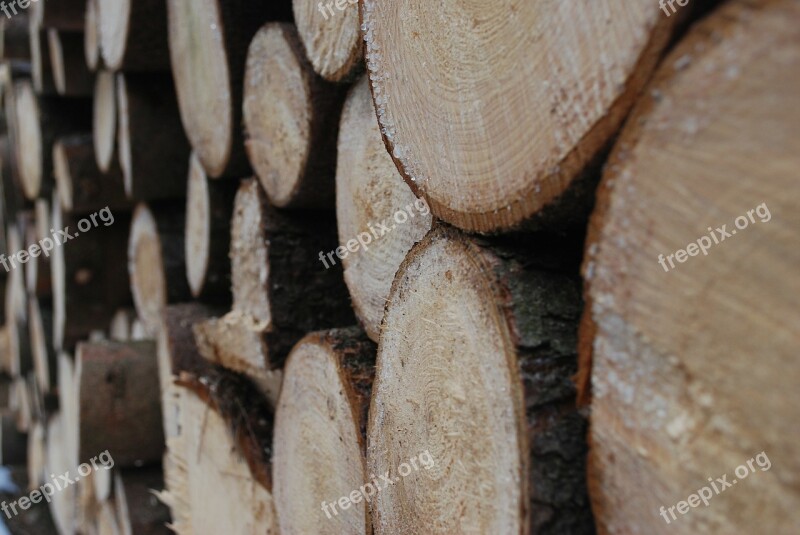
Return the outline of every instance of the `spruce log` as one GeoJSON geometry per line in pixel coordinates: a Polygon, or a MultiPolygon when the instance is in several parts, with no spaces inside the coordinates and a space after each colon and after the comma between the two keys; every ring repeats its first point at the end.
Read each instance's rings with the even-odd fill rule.
{"type": "Polygon", "coordinates": [[[352,325],[355,321],[339,265],[326,270],[319,262],[319,257],[325,252],[335,250],[335,223],[324,214],[309,214],[301,212],[281,212],[269,206],[264,193],[257,181],[250,179],[242,183],[236,197],[232,227],[231,249],[233,301],[233,310],[250,316],[263,332],[269,352],[269,361],[272,366],[279,367],[295,343],[309,332],[330,328],[352,325]],[[308,301],[309,294],[315,296],[314,300],[308,301]]]}
{"type": "Polygon", "coordinates": [[[102,173],[97,166],[91,134],[76,134],[59,138],[53,147],[54,174],[61,208],[68,213],[86,214],[108,207],[112,212],[130,211],[132,206],[125,194],[122,173],[116,165],[106,174],[102,173]]]}
{"type": "Polygon", "coordinates": [[[171,76],[167,74],[128,74],[118,73],[116,79],[116,93],[119,122],[117,140],[120,163],[124,175],[126,192],[133,200],[142,201],[182,198],[186,195],[187,162],[190,154],[189,144],[182,127],[171,76]]]}
{"type": "Polygon", "coordinates": [[[530,238],[513,243],[490,244],[467,237],[445,226],[435,228],[412,250],[398,271],[389,299],[378,354],[368,434],[368,466],[370,475],[389,473],[395,484],[377,483],[383,489],[373,497],[372,509],[375,534],[392,533],[397,525],[411,533],[467,533],[594,533],[585,484],[585,420],[575,409],[575,389],[570,377],[577,367],[577,330],[581,307],[577,254],[569,254],[564,239],[530,238]],[[413,459],[418,459],[426,465],[402,471],[413,459]]]}
{"type": "Polygon", "coordinates": [[[117,156],[115,148],[117,137],[117,100],[116,95],[114,73],[106,70],[100,70],[97,74],[95,83],[93,105],[93,126],[92,130],[94,142],[95,155],[99,169],[105,173],[109,172],[117,156]]]}
{"type": "Polygon", "coordinates": [[[530,1],[514,7],[511,19],[508,6],[494,2],[463,3],[459,0],[447,0],[442,3],[419,3],[409,0],[390,2],[366,0],[362,4],[366,55],[374,100],[386,146],[410,187],[426,199],[436,216],[469,231],[485,232],[511,229],[533,218],[546,206],[570,219],[583,215],[591,204],[583,197],[592,193],[582,179],[585,171],[602,155],[652,71],[685,9],[668,18],[651,0],[602,0],[591,5],[565,4],[556,8],[546,0],[530,1]]]}
{"type": "Polygon", "coordinates": [[[48,39],[48,31],[35,24],[30,27],[29,37],[31,41],[31,58],[32,80],[33,86],[37,94],[44,95],[54,95],[58,93],[54,76],[53,62],[51,56],[51,50],[48,39]]]}
{"type": "MultiPolygon", "coordinates": [[[[64,474],[68,472],[73,473],[76,468],[62,446],[62,437],[66,426],[60,415],[56,414],[47,422],[46,459],[46,474],[64,474]]],[[[78,489],[77,485],[67,485],[52,495],[49,505],[55,524],[60,534],[76,532],[78,489]]]]}
{"type": "Polygon", "coordinates": [[[310,0],[293,0],[293,12],[298,31],[309,59],[316,72],[328,81],[341,82],[349,80],[363,66],[363,44],[360,30],[358,1],[337,2],[335,11],[331,2],[326,7],[318,1],[310,0]]]}
{"type": "Polygon", "coordinates": [[[184,234],[185,224],[184,206],[172,203],[166,204],[152,205],[152,211],[146,204],[139,204],[134,213],[128,245],[128,266],[131,292],[137,313],[149,335],[156,335],[162,320],[161,315],[165,305],[189,300],[191,295],[186,278],[184,234]]]}
{"type": "Polygon", "coordinates": [[[44,482],[46,465],[45,467],[46,457],[45,428],[42,422],[35,422],[28,434],[27,457],[26,461],[28,478],[28,489],[34,489],[40,487],[44,482]]]}
{"type": "Polygon", "coordinates": [[[160,462],[164,446],[155,342],[131,342],[123,343],[106,341],[93,343],[79,343],[76,350],[77,368],[76,374],[79,391],[79,460],[85,462],[107,450],[119,468],[160,462]]]}
{"type": "Polygon", "coordinates": [[[239,184],[235,181],[210,181],[194,153],[190,159],[188,186],[186,205],[186,237],[185,235],[187,278],[194,298],[207,302],[229,304],[231,300],[230,260],[228,256],[231,238],[231,221],[235,196],[239,184]]]}
{"type": "Polygon", "coordinates": [[[800,428],[785,423],[797,419],[796,391],[800,370],[796,355],[800,334],[796,296],[800,290],[796,229],[800,228],[800,198],[796,195],[800,148],[800,109],[795,105],[800,88],[800,4],[792,0],[728,2],[691,30],[667,58],[629,120],[606,169],[591,224],[584,267],[589,305],[582,333],[583,377],[592,377],[592,418],[590,430],[589,489],[601,533],[708,533],[791,532],[800,528],[797,515],[800,499],[800,428]],[[682,517],[674,506],[705,485],[711,494],[710,476],[728,475],[727,483],[739,482],[754,472],[743,484],[682,517]]]}
{"type": "MultiPolygon", "coordinates": [[[[371,339],[377,342],[384,310],[395,274],[399,266],[414,243],[422,239],[432,226],[432,217],[429,208],[423,199],[417,199],[403,180],[383,145],[369,92],[368,80],[364,78],[353,87],[344,108],[339,134],[336,182],[337,225],[340,245],[345,246],[350,240],[357,239],[367,244],[355,254],[343,258],[344,276],[357,317],[371,339]]],[[[325,265],[340,261],[334,255],[325,258],[325,265]]]]}
{"type": "Polygon", "coordinates": [[[54,29],[49,29],[47,35],[50,61],[55,88],[58,94],[64,96],[75,96],[86,97],[92,94],[94,83],[93,77],[86,64],[84,54],[84,37],[82,32],[76,31],[61,31],[54,29]]]}
{"type": "Polygon", "coordinates": [[[363,486],[368,479],[365,462],[367,413],[375,368],[376,347],[359,328],[350,328],[310,334],[296,345],[287,361],[284,380],[275,417],[274,452],[274,498],[279,527],[282,533],[333,533],[372,534],[368,505],[364,500],[330,519],[331,513],[324,513],[320,505],[338,500],[363,486]],[[309,440],[309,432],[314,433],[314,441],[309,440]]]}
{"type": "Polygon", "coordinates": [[[289,0],[277,0],[267,3],[244,0],[167,0],[169,44],[173,72],[183,123],[191,144],[208,175],[213,178],[224,176],[242,176],[248,174],[249,168],[244,151],[241,131],[243,82],[248,45],[260,27],[268,20],[289,20],[292,14],[289,0]]]}
{"type": "Polygon", "coordinates": [[[170,67],[165,0],[100,0],[98,5],[100,37],[100,48],[104,64],[111,70],[136,71],[168,71],[170,67]]]}
{"type": "Polygon", "coordinates": [[[164,486],[162,470],[159,466],[150,468],[132,469],[118,471],[114,479],[114,498],[116,513],[121,535],[166,535],[172,532],[166,527],[170,519],[169,510],[156,497],[154,493],[163,490],[164,486]]]}
{"type": "Polygon", "coordinates": [[[97,5],[98,0],[87,0],[86,5],[84,31],[84,53],[86,64],[90,71],[96,71],[101,64],[100,57],[100,39],[98,26],[99,22],[98,8],[97,5]]]}
{"type": "Polygon", "coordinates": [[[88,131],[91,120],[91,102],[78,98],[50,97],[36,97],[30,82],[19,81],[14,84],[15,124],[15,137],[14,141],[16,163],[20,176],[23,192],[28,199],[49,196],[54,184],[52,157],[53,145],[58,137],[77,131],[88,131]]]}
{"type": "Polygon", "coordinates": [[[307,59],[295,27],[286,23],[268,23],[256,34],[249,49],[244,88],[244,119],[248,157],[272,204],[284,208],[329,208],[333,205],[336,159],[336,133],[346,89],[326,82],[316,74],[307,59]]]}

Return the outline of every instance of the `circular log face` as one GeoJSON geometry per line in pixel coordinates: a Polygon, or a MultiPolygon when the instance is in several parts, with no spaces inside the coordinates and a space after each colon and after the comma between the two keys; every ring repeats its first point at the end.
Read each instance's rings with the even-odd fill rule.
{"type": "Polygon", "coordinates": [[[22,188],[26,198],[35,199],[38,195],[41,187],[42,177],[42,140],[39,119],[39,112],[36,98],[33,88],[29,82],[17,83],[15,92],[16,112],[15,124],[17,125],[19,137],[16,150],[19,169],[22,180],[22,188]]]}
{"type": "Polygon", "coordinates": [[[107,172],[113,164],[115,144],[117,137],[117,113],[115,83],[115,74],[109,71],[100,71],[97,76],[94,95],[93,130],[95,150],[98,166],[103,172],[107,172]]]}
{"type": "Polygon", "coordinates": [[[376,107],[386,143],[407,181],[426,196],[436,215],[466,230],[487,231],[511,227],[532,215],[560,195],[610,138],[643,82],[640,72],[649,72],[666,40],[665,28],[678,18],[667,18],[651,0],[602,0],[581,5],[533,0],[415,2],[411,0],[385,1],[365,0],[363,10],[367,59],[376,107]]]}
{"type": "Polygon", "coordinates": [[[343,247],[353,238],[371,242],[369,246],[343,259],[345,279],[352,298],[354,308],[370,338],[378,340],[384,309],[395,273],[409,249],[431,228],[432,220],[429,208],[422,199],[417,199],[402,179],[382,143],[369,91],[368,81],[365,77],[352,90],[345,106],[340,131],[337,167],[337,217],[339,241],[343,247]],[[373,234],[372,229],[384,223],[388,234],[382,229],[373,234]]]}
{"type": "Polygon", "coordinates": [[[187,229],[191,229],[186,235],[185,245],[186,253],[187,278],[193,295],[197,297],[202,291],[205,281],[209,261],[210,247],[210,233],[209,192],[207,178],[196,156],[192,155],[190,161],[187,200],[187,229]]]}
{"type": "Polygon", "coordinates": [[[391,293],[378,354],[376,381],[370,410],[368,462],[369,474],[390,474],[393,484],[385,486],[373,501],[373,520],[377,533],[391,533],[400,525],[405,533],[523,533],[527,508],[527,458],[521,388],[515,349],[507,323],[498,308],[496,290],[482,272],[489,267],[469,244],[434,231],[413,250],[399,271],[391,293]],[[428,451],[434,462],[431,468],[417,470],[401,478],[398,466],[428,451]]]}
{"type": "Polygon", "coordinates": [[[631,118],[608,165],[592,224],[584,270],[594,326],[585,328],[583,349],[593,351],[590,486],[600,533],[650,532],[769,533],[787,531],[800,505],[800,437],[796,394],[800,376],[800,316],[797,309],[800,213],[797,171],[800,167],[800,25],[800,6],[794,1],[731,2],[696,27],[669,57],[631,118]],[[684,516],[661,518],[658,509],[674,505],[715,476],[747,481],[684,516]],[[752,470],[745,465],[763,451],[774,466],[770,472],[763,457],[752,470]]]}
{"type": "Polygon", "coordinates": [[[102,56],[106,65],[113,69],[119,68],[122,62],[128,35],[128,23],[131,7],[131,0],[117,0],[113,1],[104,1],[99,11],[100,19],[99,24],[102,56]]]}
{"type": "Polygon", "coordinates": [[[345,77],[353,70],[361,56],[361,43],[359,27],[359,9],[356,1],[348,0],[341,9],[326,8],[320,4],[318,0],[293,0],[293,10],[298,32],[306,48],[308,57],[316,72],[329,81],[338,81],[345,77]]]}
{"type": "Polygon", "coordinates": [[[85,20],[84,41],[84,47],[86,63],[90,70],[95,70],[99,62],[99,50],[98,21],[99,16],[97,6],[97,0],[87,0],[85,20]]]}
{"type": "Polygon", "coordinates": [[[186,133],[202,164],[210,176],[217,177],[223,173],[230,157],[233,131],[232,101],[229,70],[224,43],[223,28],[217,0],[198,0],[190,2],[183,0],[168,0],[169,26],[169,46],[176,89],[182,119],[186,133]]]}
{"type": "Polygon", "coordinates": [[[151,333],[157,332],[161,319],[161,313],[167,301],[167,291],[164,270],[161,242],[153,215],[145,205],[141,204],[137,208],[134,214],[128,248],[128,266],[131,282],[131,289],[137,313],[151,333]]]}
{"type": "Polygon", "coordinates": [[[263,28],[255,37],[248,53],[247,76],[245,82],[244,116],[248,134],[247,147],[251,162],[271,202],[277,206],[285,206],[292,198],[304,176],[310,149],[312,110],[308,75],[302,63],[300,46],[292,46],[289,40],[297,38],[285,24],[274,23],[263,28]]]}
{"type": "Polygon", "coordinates": [[[344,379],[338,358],[328,347],[312,338],[308,338],[294,349],[287,363],[276,414],[273,470],[274,474],[274,495],[280,530],[284,533],[335,533],[368,534],[367,505],[363,499],[337,514],[328,509],[327,513],[321,509],[321,504],[335,504],[340,497],[349,495],[363,486],[366,479],[361,431],[355,420],[354,407],[348,397],[350,386],[344,379]]]}

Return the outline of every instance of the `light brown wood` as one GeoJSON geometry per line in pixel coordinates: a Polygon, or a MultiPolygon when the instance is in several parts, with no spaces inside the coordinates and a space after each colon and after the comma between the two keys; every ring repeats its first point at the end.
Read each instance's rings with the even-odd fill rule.
{"type": "Polygon", "coordinates": [[[167,29],[165,0],[98,0],[100,46],[103,62],[110,70],[137,71],[167,71],[170,67],[167,38],[167,29]]]}
{"type": "Polygon", "coordinates": [[[115,86],[115,76],[113,72],[106,70],[102,70],[97,73],[94,91],[93,110],[93,126],[92,130],[94,141],[95,155],[99,169],[104,173],[109,172],[116,157],[117,111],[117,100],[115,86]]]}
{"type": "Polygon", "coordinates": [[[423,238],[432,225],[430,210],[424,200],[416,198],[403,180],[383,145],[369,90],[368,80],[364,78],[353,87],[346,102],[339,131],[336,185],[337,225],[340,245],[344,247],[353,239],[362,244],[357,252],[340,259],[334,255],[325,258],[324,264],[343,263],[345,281],[348,287],[356,315],[371,339],[377,342],[384,310],[395,273],[412,245],[423,238]]]}
{"type": "Polygon", "coordinates": [[[399,269],[389,298],[379,349],[368,431],[368,474],[389,474],[392,485],[380,480],[371,506],[376,534],[391,533],[400,525],[405,533],[590,533],[592,524],[585,486],[585,422],[574,405],[575,389],[569,378],[577,366],[577,329],[581,306],[577,272],[570,274],[569,266],[575,268],[577,255],[568,255],[563,240],[525,239],[523,249],[474,240],[446,227],[438,227],[413,249],[399,269]]]}
{"type": "Polygon", "coordinates": [[[800,162],[800,113],[794,103],[800,87],[800,37],[797,1],[729,2],[694,28],[666,59],[621,136],[604,175],[590,232],[584,270],[589,308],[582,335],[583,367],[591,366],[592,412],[589,486],[600,533],[751,532],[792,532],[800,528],[795,512],[799,504],[800,429],[785,423],[797,419],[797,407],[791,395],[800,379],[796,353],[800,338],[796,270],[800,257],[795,234],[800,225],[796,171],[800,162]],[[713,496],[709,507],[692,507],[684,516],[674,506],[706,485],[713,496]],[[737,486],[716,496],[708,477],[722,478],[737,486]]]}
{"type": "MultiPolygon", "coordinates": [[[[47,423],[47,453],[46,474],[64,474],[68,471],[72,471],[76,469],[62,447],[62,437],[65,425],[60,415],[56,413],[47,423]]],[[[74,485],[69,485],[54,493],[49,506],[54,522],[60,533],[74,533],[77,519],[77,493],[78,487],[74,485]]]]}
{"type": "Polygon", "coordinates": [[[295,27],[285,23],[271,23],[264,26],[253,39],[248,53],[244,93],[244,123],[246,131],[246,147],[249,159],[272,204],[278,207],[307,208],[330,208],[333,202],[336,153],[336,130],[345,94],[343,88],[326,82],[315,74],[307,59],[295,27]]]}
{"type": "Polygon", "coordinates": [[[51,55],[51,51],[48,40],[48,32],[39,25],[33,24],[30,29],[29,37],[30,39],[32,79],[33,86],[37,94],[53,95],[57,94],[56,82],[54,76],[53,61],[51,55]]]}
{"type": "Polygon", "coordinates": [[[369,478],[365,459],[367,412],[375,367],[376,347],[359,328],[351,328],[310,334],[296,345],[287,361],[284,381],[276,411],[273,464],[275,508],[281,533],[292,534],[310,533],[329,534],[343,533],[372,534],[368,503],[363,500],[338,514],[323,511],[321,504],[331,503],[362,487],[369,478]]]}
{"type": "Polygon", "coordinates": [[[366,56],[375,104],[385,142],[408,184],[427,199],[436,216],[467,230],[484,232],[509,229],[525,222],[556,201],[569,202],[572,187],[583,187],[578,177],[607,146],[652,71],[678,20],[687,11],[668,17],[651,0],[605,0],[580,7],[570,4],[556,6],[544,1],[514,3],[446,1],[442,3],[388,2],[365,0],[362,5],[366,56]]]}
{"type": "Polygon", "coordinates": [[[151,342],[124,342],[79,343],[76,350],[77,367],[76,378],[79,389],[79,458],[83,463],[107,450],[111,456],[116,467],[127,467],[160,462],[164,446],[155,343],[151,342]]]}
{"type": "Polygon", "coordinates": [[[331,3],[326,6],[318,0],[293,0],[292,4],[295,22],[309,59],[316,72],[326,79],[333,82],[341,82],[349,80],[363,65],[363,46],[359,24],[359,9],[357,0],[349,0],[331,3]]]}
{"type": "Polygon", "coordinates": [[[268,20],[287,20],[291,16],[289,2],[254,3],[248,0],[202,0],[194,2],[183,0],[167,0],[169,41],[173,72],[183,123],[191,144],[208,175],[213,178],[224,176],[238,177],[247,174],[249,168],[242,144],[241,126],[242,120],[242,95],[247,47],[260,26],[268,20]]]}
{"type": "Polygon", "coordinates": [[[100,40],[98,27],[99,21],[98,10],[97,6],[98,0],[87,0],[86,5],[84,29],[84,53],[86,64],[90,71],[95,71],[100,65],[100,40]]]}

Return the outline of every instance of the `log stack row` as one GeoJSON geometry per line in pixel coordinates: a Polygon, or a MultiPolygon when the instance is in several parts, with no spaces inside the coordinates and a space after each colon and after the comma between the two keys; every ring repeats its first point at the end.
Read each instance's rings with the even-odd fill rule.
{"type": "Polygon", "coordinates": [[[67,472],[78,477],[47,500],[51,531],[66,534],[554,533],[795,532],[800,498],[795,388],[800,372],[791,351],[800,345],[797,293],[800,126],[800,3],[795,0],[731,0],[696,7],[632,1],[495,3],[278,0],[48,0],[1,21],[0,235],[2,463],[26,466],[28,492],[67,472]],[[759,453],[773,463],[705,507],[679,505],[713,475],[729,473],[759,453]]]}

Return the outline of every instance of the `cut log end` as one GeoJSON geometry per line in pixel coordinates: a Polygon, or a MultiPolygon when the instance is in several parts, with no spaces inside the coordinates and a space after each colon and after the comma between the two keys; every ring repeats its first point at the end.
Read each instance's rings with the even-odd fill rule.
{"type": "Polygon", "coordinates": [[[142,320],[153,332],[157,332],[157,327],[161,321],[161,314],[167,302],[167,282],[163,271],[164,261],[162,254],[162,246],[155,219],[152,213],[144,204],[137,206],[132,222],[128,253],[129,263],[128,267],[131,281],[131,290],[138,315],[142,320]]]}
{"type": "Polygon", "coordinates": [[[211,210],[208,184],[205,172],[196,156],[192,155],[190,160],[187,199],[186,257],[187,277],[192,294],[196,298],[201,294],[205,285],[210,261],[211,249],[211,210]]]}
{"type": "Polygon", "coordinates": [[[104,172],[109,172],[114,159],[117,123],[117,112],[115,88],[115,74],[109,71],[100,71],[97,76],[94,95],[93,133],[94,137],[94,144],[98,167],[104,172]]]}
{"type": "Polygon", "coordinates": [[[42,159],[42,139],[37,101],[31,82],[21,81],[15,84],[14,89],[15,114],[14,121],[18,137],[15,145],[16,159],[24,195],[29,199],[33,200],[38,196],[41,189],[43,172],[42,159]]]}
{"type": "Polygon", "coordinates": [[[350,0],[346,3],[344,9],[333,10],[332,4],[326,7],[314,0],[293,0],[293,11],[299,34],[305,46],[308,57],[316,72],[328,81],[337,82],[345,80],[357,69],[362,58],[362,44],[359,26],[359,10],[357,2],[350,0]]]}
{"type": "Polygon", "coordinates": [[[98,31],[98,13],[97,4],[98,0],[87,0],[85,18],[84,41],[84,50],[86,63],[89,70],[94,71],[99,67],[100,46],[98,31]]]}

